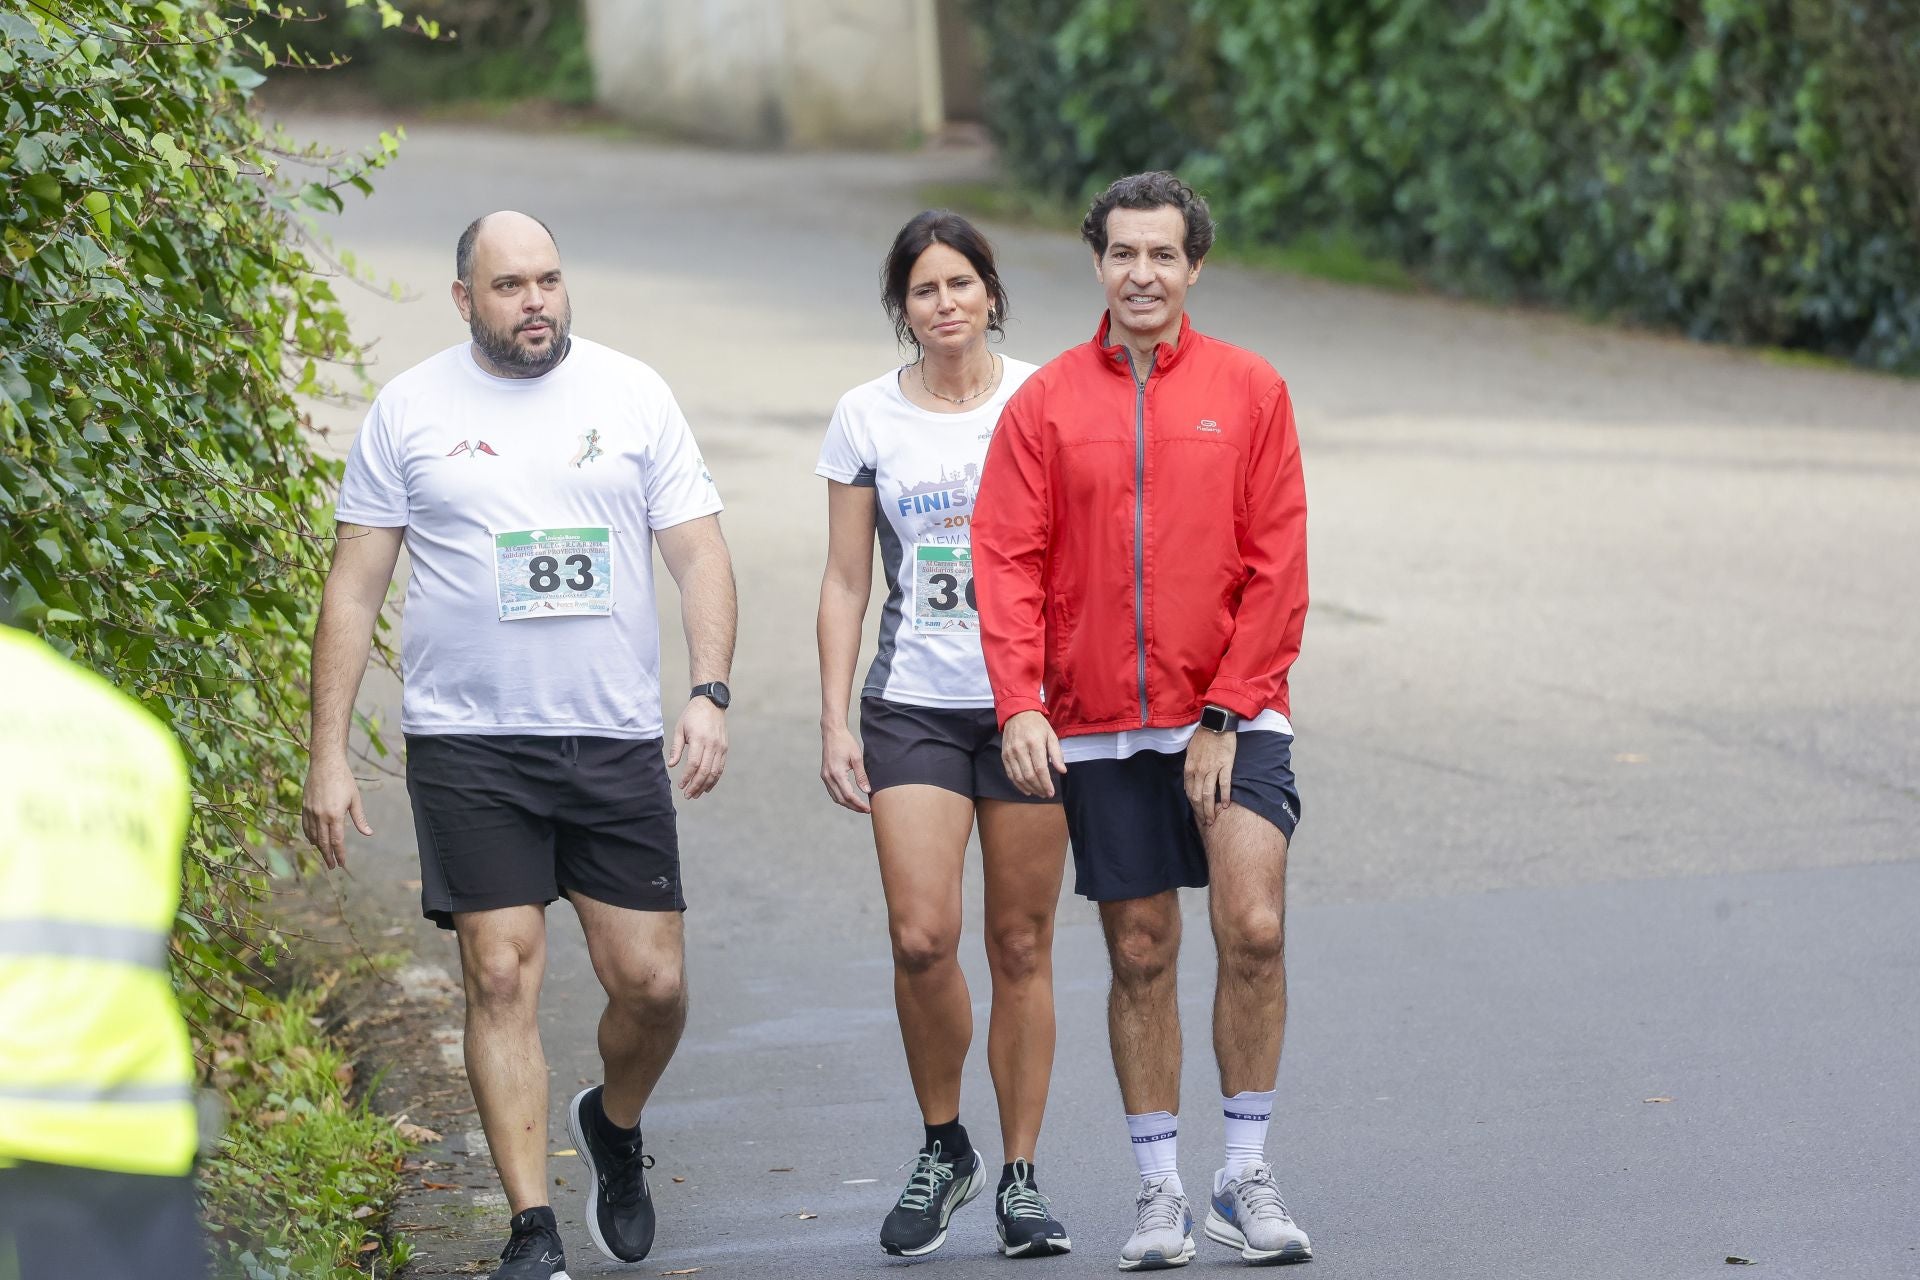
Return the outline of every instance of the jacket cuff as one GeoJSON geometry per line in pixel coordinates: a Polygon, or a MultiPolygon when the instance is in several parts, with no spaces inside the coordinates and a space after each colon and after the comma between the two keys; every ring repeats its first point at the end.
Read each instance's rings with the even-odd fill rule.
{"type": "Polygon", "coordinates": [[[1227,678],[1217,678],[1204,694],[1204,702],[1224,707],[1234,712],[1244,720],[1256,717],[1264,708],[1262,702],[1251,693],[1244,682],[1227,678]]]}
{"type": "Polygon", "coordinates": [[[998,727],[1004,729],[1006,722],[1016,715],[1026,711],[1039,711],[1043,716],[1047,713],[1044,702],[1037,697],[1013,697],[996,700],[996,712],[998,720],[998,727]]]}

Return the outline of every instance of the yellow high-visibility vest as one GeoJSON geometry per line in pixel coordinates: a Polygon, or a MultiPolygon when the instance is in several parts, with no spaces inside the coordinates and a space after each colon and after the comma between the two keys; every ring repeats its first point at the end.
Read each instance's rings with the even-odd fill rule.
{"type": "Polygon", "coordinates": [[[168,939],[181,893],[181,853],[191,804],[186,763],[172,734],[134,701],[24,632],[0,625],[0,1165],[31,1161],[131,1173],[181,1176],[189,1171],[196,1145],[192,1055],[168,971],[168,939]]]}

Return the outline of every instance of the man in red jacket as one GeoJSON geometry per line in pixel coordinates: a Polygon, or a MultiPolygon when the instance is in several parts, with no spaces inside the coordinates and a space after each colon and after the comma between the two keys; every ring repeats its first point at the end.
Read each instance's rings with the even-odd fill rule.
{"type": "Polygon", "coordinates": [[[1304,488],[1287,384],[1264,359],[1195,331],[1183,307],[1214,236],[1207,204],[1170,173],[1121,178],[1094,201],[1083,225],[1108,307],[1095,338],[1044,365],[1008,403],[990,446],[971,528],[983,644],[1011,779],[1030,795],[1049,795],[1061,774],[1079,893],[1099,903],[1112,968],[1110,1044],[1141,1178],[1137,1229],[1121,1250],[1121,1270],[1181,1266],[1193,1257],[1192,1216],[1175,1161],[1182,1053],[1175,980],[1181,928],[1177,889],[1207,885],[1219,959],[1213,1034],[1226,1124],[1226,1165],[1213,1176],[1205,1234],[1257,1264],[1310,1258],[1309,1237],[1292,1221],[1264,1156],[1286,1013],[1283,931],[1286,854],[1300,809],[1289,757],[1288,672],[1299,648],[1307,605],[1304,488]]]}

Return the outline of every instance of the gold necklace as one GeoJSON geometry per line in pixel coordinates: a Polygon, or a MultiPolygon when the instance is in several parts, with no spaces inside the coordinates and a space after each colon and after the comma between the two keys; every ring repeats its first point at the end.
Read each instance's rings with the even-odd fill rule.
{"type": "Polygon", "coordinates": [[[992,367],[988,380],[978,390],[958,398],[950,397],[938,392],[933,391],[927,381],[924,370],[924,356],[916,363],[915,367],[924,390],[930,395],[945,402],[957,405],[963,405],[987,393],[997,383],[999,370],[998,362],[990,355],[992,367]]]}

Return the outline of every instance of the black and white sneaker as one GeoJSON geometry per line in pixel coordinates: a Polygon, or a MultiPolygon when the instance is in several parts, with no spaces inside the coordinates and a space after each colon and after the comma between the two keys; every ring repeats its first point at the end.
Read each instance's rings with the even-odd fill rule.
{"type": "Polygon", "coordinates": [[[578,1092],[569,1106],[569,1129],[577,1151],[590,1173],[585,1219],[596,1246],[611,1260],[632,1263],[646,1258],[655,1238],[656,1216],[644,1172],[654,1161],[644,1153],[637,1126],[630,1141],[616,1142],[605,1135],[610,1126],[601,1103],[602,1085],[578,1092]]]}
{"type": "Polygon", "coordinates": [[[984,1163],[976,1150],[958,1161],[946,1160],[937,1141],[930,1149],[924,1149],[915,1157],[913,1171],[901,1196],[883,1223],[880,1238],[883,1251],[896,1257],[922,1257],[940,1248],[946,1240],[948,1224],[954,1212],[981,1193],[985,1176],[984,1163]]]}
{"type": "Polygon", "coordinates": [[[1063,1225],[1051,1215],[1049,1201],[1036,1188],[1031,1164],[1022,1158],[1013,1161],[1013,1179],[999,1190],[996,1207],[997,1229],[1001,1252],[1008,1257],[1033,1257],[1070,1253],[1072,1244],[1063,1225]]]}
{"type": "Polygon", "coordinates": [[[501,1265],[491,1274],[490,1280],[568,1280],[562,1243],[550,1208],[533,1208],[516,1215],[511,1222],[511,1236],[503,1252],[501,1265]]]}

